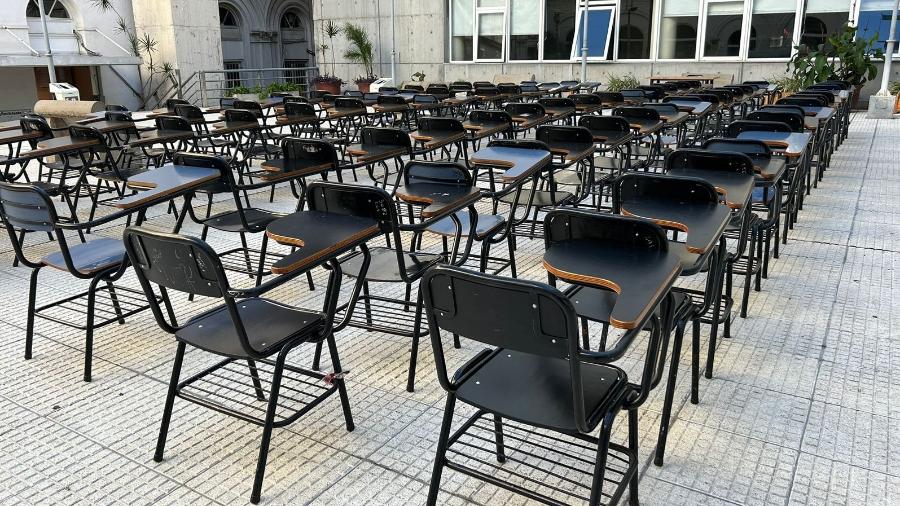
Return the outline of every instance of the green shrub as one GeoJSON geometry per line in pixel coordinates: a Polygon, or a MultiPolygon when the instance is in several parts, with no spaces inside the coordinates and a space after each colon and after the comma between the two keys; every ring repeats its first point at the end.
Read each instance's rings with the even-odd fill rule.
{"type": "Polygon", "coordinates": [[[616,75],[607,74],[607,91],[614,92],[619,92],[625,89],[630,89],[635,88],[640,85],[640,81],[631,73],[620,76],[616,75]]]}

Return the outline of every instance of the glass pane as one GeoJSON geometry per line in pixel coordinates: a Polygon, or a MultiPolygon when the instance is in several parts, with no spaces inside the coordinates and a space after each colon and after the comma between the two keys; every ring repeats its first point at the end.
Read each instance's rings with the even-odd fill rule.
{"type": "Polygon", "coordinates": [[[505,0],[477,0],[478,6],[479,8],[488,7],[505,7],[505,0]]]}
{"type": "MultiPolygon", "coordinates": [[[[890,0],[862,0],[861,5],[858,23],[858,36],[864,39],[868,39],[877,34],[875,46],[886,50],[886,40],[890,38],[890,30],[891,12],[893,8],[893,2],[890,0]]],[[[895,54],[897,54],[899,48],[895,48],[895,54]]]]}
{"type": "Polygon", "coordinates": [[[789,58],[791,53],[793,43],[795,16],[795,6],[784,0],[755,0],[753,4],[753,12],[751,18],[751,28],[749,40],[749,58],[789,58]]]}
{"type": "Polygon", "coordinates": [[[539,16],[537,15],[541,0],[511,0],[510,7],[510,35],[509,60],[537,60],[540,28],[539,16]]]}
{"type": "Polygon", "coordinates": [[[663,7],[663,16],[660,27],[660,36],[659,59],[690,59],[695,57],[697,37],[699,0],[665,0],[663,7]]]}
{"type": "Polygon", "coordinates": [[[545,21],[544,32],[544,60],[569,60],[575,29],[575,12],[576,2],[572,0],[546,0],[544,17],[545,21]]]}
{"type": "Polygon", "coordinates": [[[738,56],[740,50],[743,3],[739,2],[718,2],[708,4],[707,11],[706,30],[703,56],[738,56]]]}
{"type": "Polygon", "coordinates": [[[468,61],[473,59],[473,0],[453,0],[452,4],[451,37],[451,59],[455,61],[468,61]]]}
{"type": "Polygon", "coordinates": [[[621,5],[619,36],[619,59],[648,59],[650,55],[650,39],[652,31],[653,5],[653,0],[622,0],[621,5]]]}
{"type": "MultiPolygon", "coordinates": [[[[612,18],[612,11],[609,9],[593,9],[589,11],[588,26],[588,57],[605,57],[606,44],[609,33],[609,29],[612,18]]],[[[576,34],[575,41],[575,49],[574,58],[580,58],[583,38],[584,18],[582,14],[576,34]]]]}
{"type": "Polygon", "coordinates": [[[500,13],[479,14],[478,53],[477,59],[501,59],[503,55],[502,51],[504,14],[500,13]]]}
{"type": "Polygon", "coordinates": [[[804,24],[804,31],[801,37],[801,44],[806,45],[812,48],[816,48],[826,44],[828,35],[840,31],[842,27],[849,19],[849,11],[842,12],[831,12],[807,13],[804,24]]]}

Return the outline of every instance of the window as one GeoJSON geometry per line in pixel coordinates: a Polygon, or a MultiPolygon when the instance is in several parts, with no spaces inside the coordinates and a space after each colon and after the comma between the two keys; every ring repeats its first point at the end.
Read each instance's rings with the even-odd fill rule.
{"type": "Polygon", "coordinates": [[[223,64],[225,71],[225,88],[230,89],[241,86],[240,72],[227,72],[227,70],[236,70],[241,68],[241,61],[237,60],[225,60],[223,64]]]}
{"type": "Polygon", "coordinates": [[[299,30],[303,30],[303,25],[301,20],[297,13],[293,11],[288,11],[281,17],[280,27],[286,29],[299,30]]]}
{"type": "Polygon", "coordinates": [[[578,28],[573,39],[571,56],[574,60],[582,57],[582,47],[585,19],[587,20],[588,41],[587,46],[589,59],[606,59],[608,52],[613,17],[614,5],[604,5],[599,2],[588,2],[588,14],[586,19],[583,7],[579,5],[578,12],[578,28]]]}
{"type": "Polygon", "coordinates": [[[741,40],[744,5],[742,0],[730,0],[726,1],[710,1],[706,6],[706,17],[704,37],[703,57],[736,57],[740,55],[741,40]]]}
{"type": "Polygon", "coordinates": [[[540,0],[510,0],[510,25],[509,60],[539,60],[539,55],[538,51],[540,34],[540,0]]]}
{"type": "MultiPolygon", "coordinates": [[[[858,37],[864,39],[868,39],[877,34],[875,46],[886,50],[886,41],[891,38],[890,29],[890,24],[893,7],[893,1],[889,0],[862,0],[860,6],[859,20],[857,24],[858,28],[858,37]]],[[[898,47],[895,46],[895,54],[898,54],[898,47]]]]}
{"type": "Polygon", "coordinates": [[[232,9],[220,4],[219,7],[219,14],[220,26],[225,27],[238,27],[239,25],[237,16],[232,9]]]}
{"type": "Polygon", "coordinates": [[[473,0],[452,0],[451,7],[451,50],[450,57],[451,61],[471,61],[473,58],[473,50],[474,46],[473,41],[474,25],[473,20],[474,16],[473,5],[473,0]]]}
{"type": "MultiPolygon", "coordinates": [[[[70,19],[69,14],[63,5],[57,0],[43,0],[44,13],[50,18],[65,19],[70,19]]],[[[40,7],[36,2],[40,0],[29,0],[26,10],[26,17],[31,18],[40,18],[40,7]]]]}
{"type": "Polygon", "coordinates": [[[698,26],[699,0],[664,0],[660,27],[659,46],[659,59],[692,59],[696,57],[696,43],[698,35],[698,26]]]}
{"type": "Polygon", "coordinates": [[[792,52],[793,45],[796,5],[790,1],[780,0],[753,0],[748,58],[789,58],[792,52]]]}
{"type": "Polygon", "coordinates": [[[646,59],[650,58],[653,11],[653,0],[621,0],[619,18],[618,59],[646,59]]]}
{"type": "Polygon", "coordinates": [[[570,60],[572,43],[575,33],[575,16],[576,2],[572,0],[545,0],[543,58],[545,60],[570,60]]]}
{"type": "MultiPolygon", "coordinates": [[[[284,75],[285,81],[299,84],[305,82],[305,71],[295,70],[297,71],[287,70],[284,75]]],[[[283,62],[283,67],[287,69],[298,69],[307,67],[309,61],[305,59],[285,59],[283,62]]]]}
{"type": "Polygon", "coordinates": [[[849,20],[849,0],[808,0],[801,40],[801,44],[814,48],[826,44],[828,35],[840,31],[842,27],[849,20]]]}
{"type": "Polygon", "coordinates": [[[476,31],[478,35],[476,41],[475,53],[477,61],[502,61],[504,56],[504,40],[505,6],[506,0],[476,0],[477,4],[476,13],[476,31]]]}

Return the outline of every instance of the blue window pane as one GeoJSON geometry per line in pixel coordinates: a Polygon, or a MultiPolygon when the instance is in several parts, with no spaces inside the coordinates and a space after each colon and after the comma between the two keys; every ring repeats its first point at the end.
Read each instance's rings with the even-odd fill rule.
{"type": "MultiPolygon", "coordinates": [[[[612,9],[595,9],[589,11],[588,28],[588,57],[605,57],[607,41],[609,34],[612,15],[612,9]]],[[[584,16],[582,15],[580,20],[575,43],[575,58],[581,57],[582,37],[584,21],[584,16]]]]}
{"type": "Polygon", "coordinates": [[[890,37],[889,30],[890,32],[891,11],[861,11],[859,15],[858,30],[858,37],[868,39],[877,33],[877,39],[874,46],[884,50],[886,47],[886,41],[890,37]]]}

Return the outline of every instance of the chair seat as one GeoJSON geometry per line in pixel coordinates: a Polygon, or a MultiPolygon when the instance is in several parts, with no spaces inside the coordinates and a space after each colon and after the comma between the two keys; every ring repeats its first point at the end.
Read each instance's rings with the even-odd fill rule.
{"type": "MultiPolygon", "coordinates": [[[[506,222],[505,217],[500,215],[478,214],[476,226],[475,239],[482,240],[493,235],[501,229],[506,222]]],[[[445,236],[455,236],[457,228],[449,216],[440,220],[426,229],[427,231],[445,236]]],[[[470,218],[467,210],[463,210],[456,213],[457,218],[461,221],[461,237],[468,237],[470,230],[470,218]]]]}
{"type": "Polygon", "coordinates": [[[196,144],[198,148],[213,148],[228,147],[232,147],[236,146],[236,142],[228,138],[218,138],[212,137],[198,140],[196,144]]]}
{"type": "Polygon", "coordinates": [[[203,224],[215,229],[230,232],[255,232],[266,228],[268,224],[277,219],[286,216],[286,214],[255,208],[250,208],[243,211],[247,226],[245,227],[241,220],[240,215],[238,211],[228,211],[214,215],[202,221],[203,224]]]}
{"type": "MultiPolygon", "coordinates": [[[[539,189],[535,194],[532,204],[540,207],[551,206],[555,206],[570,200],[573,198],[573,194],[565,191],[554,191],[554,198],[551,198],[551,192],[539,189]]],[[[523,189],[518,201],[520,205],[527,205],[531,197],[532,189],[523,189]]],[[[515,191],[501,197],[499,201],[509,204],[515,203],[515,191]]]]}
{"type": "Polygon", "coordinates": [[[57,196],[61,194],[63,187],[62,185],[55,183],[43,181],[34,181],[27,184],[29,184],[39,188],[49,195],[52,196],[57,196]]]}
{"type": "Polygon", "coordinates": [[[685,243],[669,241],[669,251],[674,253],[679,259],[682,266],[682,270],[681,275],[691,275],[708,270],[708,262],[706,262],[706,256],[688,251],[685,243]]]}
{"type": "MultiPolygon", "coordinates": [[[[540,356],[508,350],[501,350],[460,387],[456,395],[465,402],[515,420],[541,427],[570,432],[577,432],[571,389],[571,367],[568,360],[540,356]]],[[[627,376],[621,369],[612,366],[581,363],[581,372],[587,419],[593,421],[591,428],[620,400],[627,389],[627,376]]]]}
{"type": "MultiPolygon", "coordinates": [[[[69,246],[69,251],[73,265],[79,272],[86,274],[93,274],[119,265],[127,254],[122,239],[102,238],[90,240],[90,241],[69,246]]],[[[42,261],[44,265],[68,272],[68,268],[61,252],[56,252],[43,257],[42,261]]]]}
{"type": "Polygon", "coordinates": [[[776,191],[770,187],[766,188],[762,187],[755,187],[752,192],[752,203],[770,204],[775,198],[776,191]]]}
{"type": "MultiPolygon", "coordinates": [[[[250,298],[235,301],[250,347],[256,352],[262,354],[270,354],[278,351],[285,342],[307,335],[309,340],[320,339],[317,330],[324,326],[323,314],[300,310],[265,298],[250,298]]],[[[176,338],[188,344],[216,354],[232,357],[247,358],[247,353],[240,344],[234,323],[226,307],[224,305],[197,316],[188,321],[184,327],[176,332],[176,338]]]]}
{"type": "MultiPolygon", "coordinates": [[[[365,279],[372,281],[385,282],[398,282],[403,281],[399,269],[396,250],[389,248],[378,247],[370,249],[371,261],[365,279]]],[[[414,279],[419,276],[426,270],[443,259],[441,255],[416,252],[403,252],[407,278],[414,279]]],[[[363,254],[357,254],[341,262],[341,265],[345,275],[353,277],[358,277],[362,266],[363,254]]]]}

